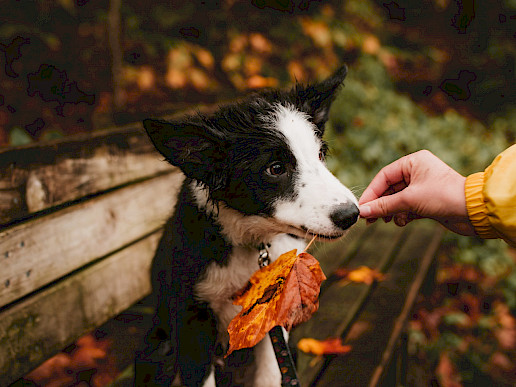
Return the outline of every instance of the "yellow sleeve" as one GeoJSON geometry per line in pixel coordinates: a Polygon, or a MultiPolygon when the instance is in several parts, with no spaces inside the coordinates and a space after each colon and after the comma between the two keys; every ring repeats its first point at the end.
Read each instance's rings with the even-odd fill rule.
{"type": "Polygon", "coordinates": [[[502,238],[510,245],[516,247],[516,143],[497,156],[490,166],[483,172],[476,173],[467,177],[465,185],[466,204],[469,217],[478,235],[483,238],[502,238]]]}

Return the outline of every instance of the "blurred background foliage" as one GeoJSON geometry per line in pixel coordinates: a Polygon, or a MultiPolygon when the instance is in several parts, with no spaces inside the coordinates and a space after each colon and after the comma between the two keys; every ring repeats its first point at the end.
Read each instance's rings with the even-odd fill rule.
{"type": "MultiPolygon", "coordinates": [[[[289,87],[294,82],[314,82],[327,76],[344,62],[349,66],[349,75],[331,113],[327,137],[333,152],[328,161],[331,169],[359,195],[380,167],[406,154],[426,147],[464,175],[484,169],[496,154],[515,141],[516,97],[516,0],[471,1],[431,0],[418,1],[338,0],[261,0],[177,1],[91,0],[27,1],[1,0],[0,33],[0,100],[0,146],[13,146],[85,132],[229,100],[263,87],[289,87]],[[49,81],[39,83],[36,92],[29,93],[31,74],[43,79],[42,64],[54,66],[49,81]]],[[[449,235],[443,246],[435,290],[419,302],[410,325],[411,356],[416,360],[412,376],[423,381],[418,385],[516,385],[516,284],[515,253],[499,241],[484,242],[449,235]]]]}

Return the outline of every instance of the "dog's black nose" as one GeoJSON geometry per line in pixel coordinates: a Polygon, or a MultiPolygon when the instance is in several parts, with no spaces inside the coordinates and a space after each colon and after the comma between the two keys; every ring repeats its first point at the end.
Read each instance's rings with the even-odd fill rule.
{"type": "Polygon", "coordinates": [[[347,229],[357,222],[359,215],[359,209],[355,204],[351,203],[344,204],[340,204],[334,207],[333,211],[330,215],[331,220],[335,225],[344,230],[347,229]]]}

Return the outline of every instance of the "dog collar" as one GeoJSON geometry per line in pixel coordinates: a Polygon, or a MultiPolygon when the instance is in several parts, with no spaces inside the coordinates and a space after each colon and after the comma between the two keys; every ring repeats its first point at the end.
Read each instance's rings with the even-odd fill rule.
{"type": "Polygon", "coordinates": [[[258,262],[259,267],[262,268],[270,264],[270,256],[267,247],[270,247],[270,244],[264,245],[266,244],[262,243],[258,246],[259,253],[258,262]]]}

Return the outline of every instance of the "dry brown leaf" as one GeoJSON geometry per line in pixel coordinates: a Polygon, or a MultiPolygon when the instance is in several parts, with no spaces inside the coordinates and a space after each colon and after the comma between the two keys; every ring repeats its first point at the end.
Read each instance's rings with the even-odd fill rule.
{"type": "Polygon", "coordinates": [[[321,282],[326,278],[320,268],[318,261],[308,253],[303,253],[296,255],[298,251],[294,250],[280,256],[276,261],[256,272],[249,281],[247,286],[235,296],[234,305],[242,305],[242,311],[229,323],[230,346],[226,356],[235,350],[252,347],[262,340],[269,331],[275,326],[282,326],[289,331],[292,327],[309,319],[318,308],[318,299],[321,282]]]}
{"type": "Polygon", "coordinates": [[[306,353],[317,355],[341,354],[345,354],[351,351],[352,347],[349,345],[343,345],[341,338],[329,338],[322,341],[311,338],[304,338],[299,341],[297,345],[300,350],[306,353]]]}

